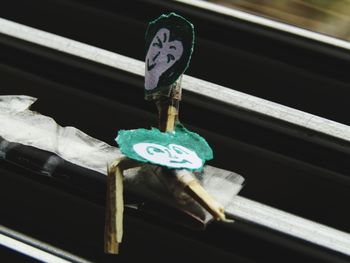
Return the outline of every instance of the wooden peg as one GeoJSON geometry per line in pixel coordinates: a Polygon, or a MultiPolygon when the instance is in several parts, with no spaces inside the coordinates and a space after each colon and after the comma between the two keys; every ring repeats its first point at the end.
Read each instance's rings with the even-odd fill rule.
{"type": "Polygon", "coordinates": [[[104,247],[105,253],[114,254],[119,254],[119,245],[122,241],[123,231],[123,217],[124,209],[123,186],[123,172],[128,169],[134,168],[140,166],[140,164],[130,159],[124,157],[117,160],[111,164],[107,168],[107,184],[106,205],[105,228],[104,247]]]}

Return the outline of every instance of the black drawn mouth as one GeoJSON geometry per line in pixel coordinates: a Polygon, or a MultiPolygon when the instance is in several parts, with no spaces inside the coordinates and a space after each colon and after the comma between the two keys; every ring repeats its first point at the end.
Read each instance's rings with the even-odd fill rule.
{"type": "Polygon", "coordinates": [[[149,71],[153,69],[156,65],[156,63],[150,64],[149,59],[147,59],[147,70],[149,71]]]}

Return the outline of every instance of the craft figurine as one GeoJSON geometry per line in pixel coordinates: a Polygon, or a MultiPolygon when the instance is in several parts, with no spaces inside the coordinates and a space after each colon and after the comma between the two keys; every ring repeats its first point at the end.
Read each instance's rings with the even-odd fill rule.
{"type": "Polygon", "coordinates": [[[150,129],[123,130],[119,131],[116,141],[125,157],[117,160],[108,167],[105,242],[105,252],[117,254],[122,240],[123,222],[123,171],[130,168],[139,167],[150,164],[162,166],[162,173],[169,173],[184,186],[183,190],[206,209],[216,220],[226,220],[223,207],[214,200],[197,181],[192,172],[201,172],[206,161],[213,158],[213,152],[204,138],[186,129],[178,120],[178,111],[181,98],[181,78],[188,66],[190,61],[194,43],[194,29],[191,23],[177,14],[172,13],[161,16],[149,24],[146,34],[145,87],[145,99],[154,100],[158,108],[159,114],[159,129],[154,128],[150,129]]]}

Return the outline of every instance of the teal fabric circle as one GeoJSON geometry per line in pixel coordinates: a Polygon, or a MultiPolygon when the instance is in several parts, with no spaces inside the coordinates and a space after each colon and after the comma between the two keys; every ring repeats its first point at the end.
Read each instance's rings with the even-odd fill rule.
{"type": "Polygon", "coordinates": [[[199,135],[188,130],[179,124],[176,128],[174,132],[162,132],[155,128],[150,129],[120,130],[116,139],[122,153],[129,158],[146,163],[151,163],[176,169],[186,169],[196,171],[201,171],[205,162],[213,158],[213,152],[212,150],[204,138],[199,135]]]}

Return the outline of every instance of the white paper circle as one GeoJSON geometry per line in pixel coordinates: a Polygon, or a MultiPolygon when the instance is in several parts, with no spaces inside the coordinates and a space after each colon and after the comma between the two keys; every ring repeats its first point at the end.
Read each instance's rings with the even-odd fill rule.
{"type": "Polygon", "coordinates": [[[176,168],[180,168],[197,169],[202,168],[203,162],[194,151],[180,145],[175,144],[171,144],[166,147],[166,146],[161,145],[153,143],[138,143],[133,146],[134,151],[140,156],[145,159],[153,163],[169,167],[176,168]]]}

